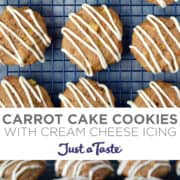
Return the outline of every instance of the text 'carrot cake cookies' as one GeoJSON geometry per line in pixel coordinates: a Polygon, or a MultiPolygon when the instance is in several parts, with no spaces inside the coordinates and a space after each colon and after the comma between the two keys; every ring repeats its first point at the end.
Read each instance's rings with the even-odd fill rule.
{"type": "Polygon", "coordinates": [[[136,59],[146,70],[151,72],[153,73],[168,72],[175,73],[179,71],[180,67],[180,26],[178,21],[175,17],[165,18],[161,17],[157,17],[153,15],[148,15],[146,20],[141,24],[136,26],[133,33],[132,40],[132,44],[130,47],[132,53],[136,59]]]}
{"type": "Polygon", "coordinates": [[[115,105],[115,98],[112,93],[107,87],[106,85],[102,84],[99,83],[89,79],[84,78],[80,78],[78,82],[76,84],[69,82],[66,85],[67,87],[63,94],[61,94],[60,93],[59,98],[61,101],[61,106],[64,107],[114,107],[115,105]]]}
{"type": "Polygon", "coordinates": [[[37,61],[44,62],[45,60],[44,54],[46,47],[50,46],[51,40],[47,33],[46,25],[42,16],[38,13],[34,11],[27,7],[20,8],[16,8],[11,6],[7,6],[6,9],[0,17],[0,63],[10,65],[17,65],[22,66],[32,64],[37,61]]]}
{"type": "MultiPolygon", "coordinates": [[[[169,161],[120,161],[119,167],[117,170],[117,174],[120,175],[126,176],[130,178],[130,179],[127,178],[127,180],[135,180],[139,177],[139,178],[146,177],[150,179],[148,180],[156,180],[152,178],[155,177],[159,178],[164,177],[169,173],[171,168],[170,163],[169,161]]],[[[146,179],[141,179],[144,180],[146,179]]],[[[139,180],[138,178],[137,180],[139,180]]]]}
{"type": "Polygon", "coordinates": [[[47,107],[53,107],[53,104],[46,90],[42,87],[37,84],[36,81],[32,80],[27,80],[23,77],[22,76],[18,77],[14,76],[6,76],[0,83],[0,107],[47,107]]]}
{"type": "Polygon", "coordinates": [[[42,161],[35,160],[31,161],[0,161],[0,179],[7,180],[37,180],[39,176],[43,174],[46,168],[45,161],[42,161]]]}
{"type": "Polygon", "coordinates": [[[172,3],[180,1],[178,0],[148,0],[149,2],[160,6],[163,8],[167,7],[167,5],[174,4],[172,3]]]}
{"type": "Polygon", "coordinates": [[[132,107],[147,107],[151,108],[164,107],[180,107],[180,92],[179,88],[169,83],[161,82],[162,81],[155,82],[153,81],[149,83],[149,87],[143,90],[138,90],[138,95],[134,101],[134,102],[130,101],[126,102],[132,107]]]}
{"type": "Polygon", "coordinates": [[[179,159],[176,163],[176,172],[179,177],[180,175],[180,161],[179,159]]]}
{"type": "Polygon", "coordinates": [[[55,167],[56,175],[59,176],[65,177],[69,180],[105,180],[106,177],[112,174],[113,170],[112,166],[110,165],[109,161],[99,161],[101,160],[95,161],[97,160],[91,161],[85,161],[87,160],[79,161],[67,161],[61,160],[63,161],[58,160],[60,161],[56,161],[55,167]]]}
{"type": "Polygon", "coordinates": [[[62,43],[62,51],[65,53],[72,63],[76,64],[81,70],[85,71],[86,75],[91,76],[96,72],[100,71],[107,68],[108,64],[112,64],[116,62],[120,61],[121,57],[122,49],[122,35],[123,31],[122,28],[122,24],[117,13],[113,10],[105,5],[99,6],[91,6],[87,4],[83,4],[81,9],[76,13],[72,13],[69,15],[69,19],[66,24],[62,29],[63,38],[62,43]]]}

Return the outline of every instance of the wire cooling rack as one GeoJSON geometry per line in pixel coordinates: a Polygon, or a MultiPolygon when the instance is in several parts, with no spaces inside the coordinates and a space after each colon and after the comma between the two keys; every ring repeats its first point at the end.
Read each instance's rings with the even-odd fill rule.
{"type": "MultiPolygon", "coordinates": [[[[127,107],[126,101],[135,97],[137,89],[146,87],[151,80],[164,80],[173,83],[178,86],[180,86],[180,72],[175,74],[165,73],[154,75],[145,71],[134,59],[129,50],[128,46],[130,45],[132,32],[134,26],[142,22],[145,18],[147,14],[152,14],[160,16],[171,16],[173,15],[180,19],[180,3],[168,7],[164,9],[154,6],[146,2],[146,0],[0,0],[0,12],[8,5],[23,6],[28,6],[35,10],[39,11],[45,18],[49,33],[52,38],[52,43],[50,48],[46,52],[46,62],[43,64],[38,63],[24,68],[5,66],[0,66],[0,76],[1,80],[5,75],[23,75],[28,78],[32,78],[36,80],[46,88],[52,97],[53,101],[56,106],[59,106],[58,94],[64,90],[67,81],[71,81],[75,82],[78,81],[79,77],[84,76],[84,73],[78,70],[75,65],[72,65],[67,58],[65,58],[64,54],[60,52],[61,41],[62,37],[60,33],[61,28],[67,19],[69,13],[77,11],[80,7],[82,3],[87,3],[96,5],[104,3],[117,11],[121,17],[124,27],[124,33],[123,44],[124,50],[122,60],[121,62],[110,66],[107,70],[98,73],[92,78],[106,84],[113,92],[116,97],[116,105],[120,107],[127,107]]],[[[47,170],[45,174],[40,180],[52,179],[54,173],[53,161],[49,161],[47,170]]],[[[168,179],[173,180],[179,179],[172,173],[168,179]]],[[[113,179],[122,179],[116,177],[113,179]]]]}

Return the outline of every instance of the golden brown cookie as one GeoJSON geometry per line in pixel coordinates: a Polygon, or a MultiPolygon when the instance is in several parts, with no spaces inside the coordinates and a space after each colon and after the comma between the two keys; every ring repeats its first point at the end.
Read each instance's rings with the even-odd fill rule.
{"type": "Polygon", "coordinates": [[[101,84],[92,80],[84,78],[80,78],[79,80],[76,84],[69,82],[66,84],[67,87],[63,94],[59,94],[59,98],[61,101],[61,106],[64,107],[114,107],[115,105],[115,99],[111,91],[103,84],[101,84]]]}
{"type": "Polygon", "coordinates": [[[168,7],[166,6],[174,3],[174,2],[178,2],[178,0],[148,0],[149,2],[162,7],[163,8],[168,7]]]}
{"type": "Polygon", "coordinates": [[[65,25],[62,29],[63,38],[62,43],[62,51],[65,53],[72,63],[77,65],[81,70],[85,71],[86,75],[91,76],[96,72],[107,68],[108,64],[112,64],[116,62],[120,61],[121,57],[122,49],[122,32],[123,34],[122,24],[117,13],[113,9],[109,8],[105,5],[99,6],[91,6],[87,4],[83,4],[81,9],[76,13],[72,13],[69,15],[69,19],[65,25]]]}
{"type": "Polygon", "coordinates": [[[179,177],[180,175],[180,161],[179,159],[176,163],[176,172],[179,177]]]}
{"type": "Polygon", "coordinates": [[[143,90],[138,90],[138,95],[135,99],[133,103],[133,101],[128,101],[127,103],[132,107],[148,107],[152,108],[161,107],[180,107],[180,92],[179,88],[169,83],[161,82],[162,81],[155,82],[153,81],[149,83],[149,87],[143,90]]]}
{"type": "Polygon", "coordinates": [[[180,67],[180,26],[178,20],[174,17],[167,18],[161,17],[157,17],[153,15],[148,15],[146,20],[141,24],[136,26],[133,33],[132,38],[132,44],[130,47],[132,53],[136,59],[146,70],[151,72],[153,73],[168,72],[175,73],[179,71],[180,67]]]}
{"type": "Polygon", "coordinates": [[[106,177],[112,174],[113,170],[112,166],[110,165],[109,161],[99,161],[101,160],[95,161],[89,161],[85,160],[81,161],[74,160],[76,161],[63,161],[58,160],[60,161],[56,161],[55,168],[57,176],[67,177],[67,179],[71,178],[74,180],[105,180],[106,177]]]}
{"type": "Polygon", "coordinates": [[[159,177],[157,178],[165,177],[170,171],[171,167],[169,161],[133,161],[129,160],[131,161],[120,161],[119,167],[117,171],[118,176],[119,175],[123,175],[128,177],[132,177],[137,176],[150,178],[153,177],[159,177]]]}
{"type": "Polygon", "coordinates": [[[11,76],[6,76],[0,83],[0,107],[53,107],[53,104],[50,97],[47,92],[43,87],[38,85],[35,80],[29,79],[31,80],[26,80],[24,77],[20,76],[21,77],[11,76]]]}
{"type": "Polygon", "coordinates": [[[43,174],[46,168],[46,166],[45,161],[34,160],[32,161],[0,161],[0,180],[1,178],[4,180],[37,180],[39,176],[43,174]]]}
{"type": "Polygon", "coordinates": [[[32,64],[37,61],[44,62],[45,60],[44,54],[46,47],[50,46],[51,40],[47,33],[45,22],[43,18],[39,13],[34,11],[27,7],[15,8],[17,7],[7,6],[6,9],[0,17],[0,63],[10,65],[17,65],[22,66],[32,64]]]}

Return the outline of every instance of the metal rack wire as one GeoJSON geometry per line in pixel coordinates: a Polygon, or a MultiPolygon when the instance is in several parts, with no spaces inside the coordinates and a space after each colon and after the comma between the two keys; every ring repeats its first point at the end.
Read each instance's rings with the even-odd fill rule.
{"type": "MultiPolygon", "coordinates": [[[[149,81],[154,80],[161,80],[168,81],[180,86],[180,72],[175,74],[165,73],[154,75],[145,71],[134,59],[132,55],[130,54],[128,46],[130,45],[132,32],[134,26],[142,22],[145,18],[147,14],[152,14],[160,16],[171,16],[173,15],[180,19],[180,3],[168,7],[164,9],[152,5],[146,2],[146,0],[0,0],[0,12],[8,5],[23,6],[28,6],[35,10],[39,11],[45,18],[48,28],[49,33],[52,38],[52,42],[51,46],[46,53],[46,62],[43,64],[37,63],[28,67],[20,68],[21,67],[0,66],[0,76],[1,80],[5,75],[23,75],[28,78],[32,78],[36,80],[48,90],[56,106],[59,106],[58,93],[63,91],[67,81],[71,81],[75,82],[78,81],[79,77],[84,76],[84,73],[78,70],[75,65],[72,65],[66,57],[60,52],[61,38],[60,30],[67,19],[69,13],[77,11],[80,7],[82,3],[87,3],[96,5],[104,3],[117,11],[121,17],[124,27],[124,40],[123,44],[124,50],[122,60],[121,62],[110,66],[107,70],[98,73],[92,78],[106,84],[113,92],[116,97],[116,105],[120,107],[127,107],[126,101],[135,97],[137,89],[146,87],[149,81]]],[[[48,177],[52,176],[52,161],[49,165],[50,169],[47,173],[48,177]]],[[[44,176],[42,179],[46,179],[44,176]]]]}

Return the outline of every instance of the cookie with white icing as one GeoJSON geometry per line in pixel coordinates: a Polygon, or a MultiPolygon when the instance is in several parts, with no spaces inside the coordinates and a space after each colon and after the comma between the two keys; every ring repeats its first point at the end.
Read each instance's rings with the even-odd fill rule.
{"type": "Polygon", "coordinates": [[[73,13],[69,14],[69,18],[67,22],[61,31],[63,35],[62,46],[62,50],[67,56],[73,64],[75,64],[89,76],[91,76],[96,72],[100,71],[107,68],[109,64],[112,64],[120,61],[121,57],[122,49],[122,37],[123,33],[122,24],[117,13],[113,9],[109,8],[105,5],[99,6],[92,6],[87,4],[83,4],[81,8],[77,13],[73,13]]]}
{"type": "Polygon", "coordinates": [[[27,7],[15,8],[17,7],[7,6],[5,10],[0,17],[0,63],[10,65],[18,65],[22,67],[26,65],[32,64],[37,61],[44,62],[45,60],[44,54],[46,47],[50,46],[51,40],[48,35],[44,19],[38,12],[34,11],[27,7]]]}
{"type": "Polygon", "coordinates": [[[43,174],[46,168],[46,166],[45,161],[33,160],[34,161],[27,160],[29,161],[13,161],[7,160],[9,161],[0,161],[0,179],[7,180],[37,180],[39,176],[43,174]]]}
{"type": "Polygon", "coordinates": [[[14,76],[6,76],[0,83],[0,106],[1,108],[10,107],[53,107],[53,104],[50,97],[45,89],[41,86],[36,83],[36,81],[32,80],[33,79],[27,80],[22,76],[18,77],[14,76]]]}
{"type": "Polygon", "coordinates": [[[174,4],[172,3],[180,1],[178,0],[148,0],[149,2],[162,7],[163,8],[167,7],[167,5],[174,4]]]}
{"type": "Polygon", "coordinates": [[[61,101],[61,106],[64,107],[114,107],[115,105],[115,98],[112,93],[108,88],[106,85],[98,83],[98,82],[88,79],[84,78],[80,78],[79,80],[80,81],[75,84],[71,82],[67,82],[66,86],[67,86],[63,94],[59,94],[59,98],[61,101]]]}
{"type": "Polygon", "coordinates": [[[176,162],[176,172],[179,177],[180,175],[180,160],[176,162]]]}
{"type": "Polygon", "coordinates": [[[130,47],[132,53],[136,59],[146,70],[151,72],[155,74],[155,73],[168,72],[175,73],[179,71],[180,67],[180,26],[178,20],[174,17],[167,18],[161,17],[157,17],[153,15],[148,15],[146,20],[141,24],[136,26],[133,33],[132,38],[132,44],[130,47]]]}
{"type": "Polygon", "coordinates": [[[128,101],[127,103],[132,107],[146,107],[150,108],[165,107],[180,107],[180,92],[179,88],[169,83],[164,82],[160,81],[154,82],[156,81],[152,81],[149,83],[149,87],[148,87],[143,90],[139,90],[137,91],[138,95],[135,99],[134,101],[128,101]]]}
{"type": "Polygon", "coordinates": [[[68,180],[103,180],[108,176],[112,174],[113,170],[112,166],[110,165],[109,161],[103,161],[99,160],[89,161],[85,160],[81,161],[73,160],[70,161],[60,160],[58,161],[56,161],[55,168],[55,169],[57,176],[61,176],[68,180]]]}
{"type": "MultiPolygon", "coordinates": [[[[146,161],[148,160],[140,161],[135,161],[129,160],[131,161],[121,161],[119,162],[119,166],[117,170],[117,174],[120,175],[122,175],[128,177],[133,179],[131,180],[136,180],[136,176],[143,180],[145,180],[141,177],[145,177],[150,179],[148,180],[152,180],[154,176],[155,177],[159,178],[164,177],[169,173],[171,168],[170,163],[169,161],[146,161]]],[[[132,179],[127,179],[130,180],[132,179]]]]}

